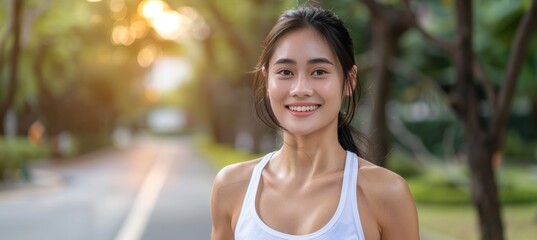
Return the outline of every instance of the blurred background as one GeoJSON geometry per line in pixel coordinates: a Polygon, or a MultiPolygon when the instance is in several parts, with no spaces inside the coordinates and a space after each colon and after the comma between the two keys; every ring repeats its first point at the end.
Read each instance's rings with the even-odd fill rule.
{"type": "MultiPolygon", "coordinates": [[[[263,40],[281,12],[304,2],[293,0],[0,0],[0,239],[210,239],[209,201],[211,184],[217,171],[225,165],[258,157],[278,147],[279,135],[254,119],[252,75],[263,40]]],[[[372,139],[371,160],[402,175],[409,184],[418,207],[422,239],[483,239],[483,219],[493,218],[503,226],[505,239],[536,239],[537,230],[537,38],[530,24],[527,44],[523,46],[513,39],[535,0],[474,0],[471,18],[464,19],[457,11],[463,8],[455,1],[335,0],[309,2],[314,5],[332,10],[343,19],[354,40],[362,96],[354,124],[372,139]],[[460,50],[454,43],[465,26],[472,26],[470,68],[465,70],[463,60],[451,54],[460,50]],[[498,205],[478,212],[471,198],[495,188],[498,205]],[[515,76],[505,74],[511,67],[513,49],[523,49],[515,76]],[[475,180],[481,171],[493,173],[493,183],[475,180]],[[470,85],[460,85],[464,70],[474,76],[470,85]],[[513,82],[512,95],[504,98],[502,94],[508,82],[513,82]],[[471,139],[489,139],[479,145],[471,139]],[[473,93],[458,98],[460,91],[473,93]]]]}

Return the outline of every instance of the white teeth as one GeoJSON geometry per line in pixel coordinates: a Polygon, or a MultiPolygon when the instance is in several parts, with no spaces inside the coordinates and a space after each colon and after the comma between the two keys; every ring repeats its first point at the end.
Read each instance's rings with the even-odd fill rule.
{"type": "Polygon", "coordinates": [[[289,109],[293,111],[302,112],[312,111],[316,110],[319,106],[315,105],[311,105],[309,106],[289,106],[289,109]]]}

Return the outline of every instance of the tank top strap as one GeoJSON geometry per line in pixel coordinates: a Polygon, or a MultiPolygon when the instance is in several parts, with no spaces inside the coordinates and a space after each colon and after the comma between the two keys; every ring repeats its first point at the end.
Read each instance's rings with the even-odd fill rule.
{"type": "Polygon", "coordinates": [[[348,199],[349,199],[352,206],[353,211],[354,221],[355,222],[357,231],[360,236],[360,239],[365,239],[359,212],[358,205],[357,193],[359,172],[359,158],[355,153],[349,152],[353,157],[352,156],[351,167],[351,184],[349,184],[348,199]]]}

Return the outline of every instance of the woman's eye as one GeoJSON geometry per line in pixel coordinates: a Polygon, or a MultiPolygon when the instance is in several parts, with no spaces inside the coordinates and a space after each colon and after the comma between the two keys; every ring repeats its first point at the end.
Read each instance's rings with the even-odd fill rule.
{"type": "Polygon", "coordinates": [[[282,70],[277,73],[284,76],[291,76],[292,74],[292,72],[288,70],[282,70]]]}
{"type": "Polygon", "coordinates": [[[314,76],[320,76],[326,74],[327,72],[323,70],[315,70],[313,73],[314,76]]]}

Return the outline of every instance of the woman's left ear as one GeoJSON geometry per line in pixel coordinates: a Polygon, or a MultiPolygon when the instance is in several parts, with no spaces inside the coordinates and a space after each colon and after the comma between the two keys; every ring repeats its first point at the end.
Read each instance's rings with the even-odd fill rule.
{"type": "Polygon", "coordinates": [[[353,93],[356,86],[357,76],[357,67],[358,66],[354,65],[353,66],[349,72],[348,71],[348,76],[350,83],[350,87],[347,83],[345,86],[345,90],[344,92],[345,96],[352,96],[353,93]]]}

